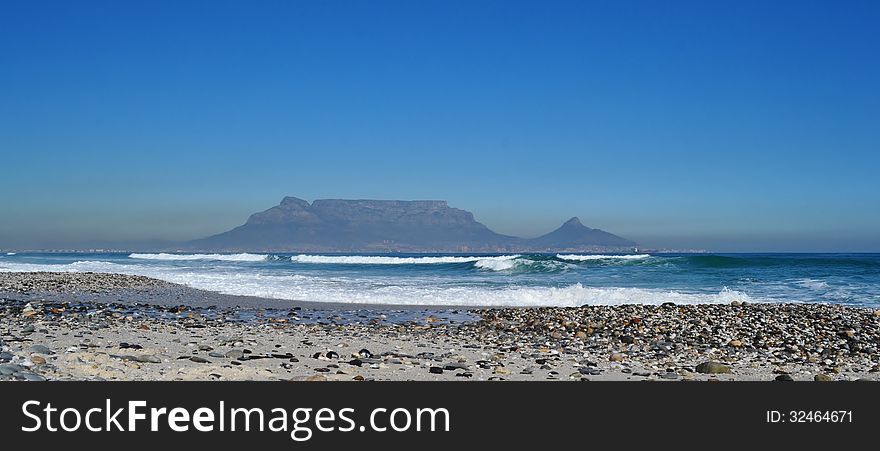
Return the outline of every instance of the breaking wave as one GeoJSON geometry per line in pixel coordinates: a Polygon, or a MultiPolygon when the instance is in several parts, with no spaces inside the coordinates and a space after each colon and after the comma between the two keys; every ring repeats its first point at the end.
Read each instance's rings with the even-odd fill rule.
{"type": "Polygon", "coordinates": [[[557,258],[570,261],[582,261],[605,260],[639,260],[649,258],[650,254],[604,255],[596,255],[590,254],[586,255],[568,254],[557,254],[557,258]]]}
{"type": "MultiPolygon", "coordinates": [[[[572,307],[589,305],[651,304],[658,305],[667,302],[679,304],[700,304],[729,303],[733,301],[756,302],[748,294],[726,288],[716,293],[690,293],[672,290],[619,287],[590,287],[578,283],[557,287],[545,287],[508,285],[504,286],[442,285],[431,279],[415,279],[391,281],[384,278],[380,284],[375,278],[306,276],[298,274],[269,275],[229,269],[221,271],[195,271],[190,268],[159,267],[96,261],[78,261],[73,263],[63,264],[0,263],[0,272],[14,271],[105,272],[147,276],[200,289],[226,294],[323,303],[382,305],[408,305],[474,307],[520,307],[553,306],[572,307]]],[[[497,259],[489,261],[508,262],[513,259],[501,260],[497,259]]]]}
{"type": "Polygon", "coordinates": [[[268,255],[244,253],[234,254],[183,254],[161,253],[133,253],[128,256],[134,259],[157,260],[182,261],[193,260],[237,261],[242,262],[250,262],[265,261],[269,259],[268,255]]]}
{"type": "Polygon", "coordinates": [[[533,256],[527,257],[518,254],[495,256],[434,256],[412,257],[376,256],[334,256],[303,254],[289,257],[293,263],[315,264],[362,265],[416,265],[471,264],[473,269],[498,272],[507,271],[524,271],[551,272],[566,268],[570,264],[546,257],[542,258],[533,256]]]}
{"type": "Polygon", "coordinates": [[[476,262],[496,262],[513,260],[520,257],[520,255],[509,255],[484,257],[470,256],[465,257],[455,256],[400,257],[382,256],[336,256],[308,255],[302,254],[290,257],[291,262],[303,263],[322,264],[348,264],[371,265],[402,265],[425,264],[442,264],[476,262]]]}

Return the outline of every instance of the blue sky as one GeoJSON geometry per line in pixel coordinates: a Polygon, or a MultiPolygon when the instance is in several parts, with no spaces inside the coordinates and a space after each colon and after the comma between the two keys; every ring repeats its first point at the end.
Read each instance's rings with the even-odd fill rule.
{"type": "Polygon", "coordinates": [[[880,38],[880,2],[520,2],[21,2],[4,2],[0,24],[0,246],[92,240],[188,239],[226,230],[290,194],[303,198],[447,199],[497,231],[524,236],[540,235],[572,217],[654,247],[696,247],[724,251],[880,251],[880,38]]]}

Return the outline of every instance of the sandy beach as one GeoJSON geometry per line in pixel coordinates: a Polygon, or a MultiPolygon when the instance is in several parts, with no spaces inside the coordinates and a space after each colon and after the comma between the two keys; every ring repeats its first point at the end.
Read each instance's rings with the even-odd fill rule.
{"type": "Polygon", "coordinates": [[[880,311],[823,304],[772,304],[634,305],[567,308],[517,308],[468,310],[385,306],[319,305],[217,294],[145,277],[94,273],[7,273],[0,273],[0,380],[308,380],[312,381],[427,380],[688,381],[794,380],[813,381],[880,380],[880,311]]]}

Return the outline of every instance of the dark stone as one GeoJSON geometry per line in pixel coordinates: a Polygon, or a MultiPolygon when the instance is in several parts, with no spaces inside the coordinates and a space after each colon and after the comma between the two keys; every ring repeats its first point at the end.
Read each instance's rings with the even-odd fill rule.
{"type": "Polygon", "coordinates": [[[24,367],[16,364],[0,364],[0,375],[9,376],[24,370],[24,367]]]}
{"type": "Polygon", "coordinates": [[[51,351],[47,346],[38,344],[36,344],[29,347],[29,352],[39,354],[47,354],[47,355],[51,353],[51,351]]]}
{"type": "Polygon", "coordinates": [[[729,367],[723,364],[716,362],[705,362],[697,365],[696,370],[698,373],[711,374],[727,374],[732,372],[729,367]]]}
{"type": "Polygon", "coordinates": [[[599,375],[602,371],[596,367],[585,366],[578,369],[580,374],[589,375],[599,375]]]}
{"type": "Polygon", "coordinates": [[[13,376],[32,382],[39,382],[46,381],[45,377],[39,375],[31,372],[19,372],[13,376]]]}

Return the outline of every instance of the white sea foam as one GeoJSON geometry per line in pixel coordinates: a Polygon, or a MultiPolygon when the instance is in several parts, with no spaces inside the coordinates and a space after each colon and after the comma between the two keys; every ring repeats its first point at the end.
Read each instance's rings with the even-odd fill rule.
{"type": "Polygon", "coordinates": [[[291,257],[291,261],[301,263],[324,264],[343,264],[400,265],[405,264],[409,265],[418,264],[447,264],[451,263],[501,261],[512,260],[521,256],[519,255],[510,255],[483,257],[471,256],[447,256],[425,257],[402,257],[380,256],[340,256],[308,255],[303,254],[291,257]]]}
{"type": "Polygon", "coordinates": [[[477,260],[474,264],[475,267],[482,270],[501,271],[521,270],[525,272],[535,271],[538,272],[552,272],[574,267],[574,265],[570,263],[542,259],[538,260],[524,257],[519,258],[505,259],[483,259],[477,260]]]}
{"type": "Polygon", "coordinates": [[[509,270],[514,268],[517,264],[518,259],[480,259],[475,262],[474,266],[478,268],[483,269],[495,271],[504,271],[509,270]]]}
{"type": "Polygon", "coordinates": [[[649,258],[650,254],[604,255],[594,255],[590,254],[586,255],[568,254],[557,254],[557,258],[570,261],[581,261],[604,260],[637,260],[649,258]]]}
{"type": "Polygon", "coordinates": [[[430,278],[424,278],[332,277],[286,274],[270,275],[263,273],[225,269],[203,269],[125,264],[97,261],[81,261],[67,264],[0,263],[0,271],[25,271],[100,272],[141,275],[226,294],[255,296],[268,298],[337,303],[457,306],[565,306],[674,303],[681,304],[729,303],[735,301],[756,302],[746,294],[726,288],[717,293],[687,293],[671,290],[613,287],[589,287],[578,283],[561,287],[542,287],[509,285],[497,287],[465,285],[453,286],[443,285],[430,278]]]}
{"type": "Polygon", "coordinates": [[[12,256],[17,254],[14,252],[7,252],[6,255],[8,256],[12,256]]]}
{"type": "Polygon", "coordinates": [[[829,284],[825,281],[814,279],[806,278],[794,281],[795,284],[799,286],[813,290],[825,290],[829,288],[829,284]]]}
{"type": "Polygon", "coordinates": [[[268,260],[268,255],[244,253],[234,254],[182,254],[160,253],[131,253],[128,258],[151,260],[170,260],[168,261],[179,260],[183,261],[190,260],[206,260],[251,262],[268,260]]]}

